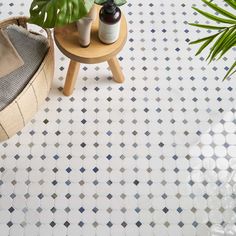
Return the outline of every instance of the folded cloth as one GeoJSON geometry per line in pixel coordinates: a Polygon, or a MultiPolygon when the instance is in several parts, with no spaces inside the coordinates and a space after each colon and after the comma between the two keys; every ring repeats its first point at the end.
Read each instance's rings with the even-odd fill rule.
{"type": "Polygon", "coordinates": [[[31,79],[40,66],[48,51],[49,47],[49,43],[46,37],[42,35],[31,32],[20,26],[13,24],[5,28],[4,31],[15,48],[24,61],[24,65],[20,67],[16,70],[9,74],[1,78],[0,79],[0,111],[9,105],[22,91],[31,79]]]}
{"type": "Polygon", "coordinates": [[[4,76],[8,75],[9,74],[14,71],[20,67],[24,65],[24,62],[20,55],[18,53],[13,45],[9,39],[6,33],[1,29],[0,30],[0,79],[4,76]]]}

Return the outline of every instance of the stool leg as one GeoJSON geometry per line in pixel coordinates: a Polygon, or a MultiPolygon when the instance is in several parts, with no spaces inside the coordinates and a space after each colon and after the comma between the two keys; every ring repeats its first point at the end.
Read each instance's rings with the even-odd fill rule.
{"type": "Polygon", "coordinates": [[[66,80],[65,82],[63,91],[64,95],[69,96],[71,95],[75,86],[75,84],[79,70],[80,66],[80,63],[79,63],[75,61],[71,60],[69,66],[67,73],[66,80]]]}
{"type": "Polygon", "coordinates": [[[109,58],[108,63],[113,75],[113,80],[118,83],[120,83],[124,82],[124,76],[121,69],[118,61],[116,57],[114,57],[110,59],[109,58]]]}

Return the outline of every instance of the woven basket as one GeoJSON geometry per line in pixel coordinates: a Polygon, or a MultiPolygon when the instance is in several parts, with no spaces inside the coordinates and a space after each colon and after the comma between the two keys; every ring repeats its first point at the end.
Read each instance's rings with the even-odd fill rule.
{"type": "MultiPolygon", "coordinates": [[[[27,84],[19,95],[6,107],[0,111],[0,142],[5,140],[9,138],[15,134],[19,131],[30,121],[37,111],[48,95],[53,77],[54,73],[54,52],[53,41],[50,30],[45,29],[47,36],[49,47],[44,59],[36,72],[27,84]]],[[[18,17],[16,18],[11,18],[0,22],[0,28],[4,28],[11,24],[15,24],[23,26],[25,28],[27,28],[27,17],[18,17]]]]}

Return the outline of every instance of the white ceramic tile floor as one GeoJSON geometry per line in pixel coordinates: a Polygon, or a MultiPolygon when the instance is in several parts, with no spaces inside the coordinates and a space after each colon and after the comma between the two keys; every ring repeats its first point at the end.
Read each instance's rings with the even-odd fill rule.
{"type": "MultiPolygon", "coordinates": [[[[201,6],[200,1],[179,0],[136,1],[132,0],[122,8],[127,18],[129,29],[128,42],[119,57],[126,79],[125,84],[116,84],[111,79],[107,64],[91,65],[83,65],[72,97],[63,97],[62,90],[69,60],[56,49],[56,69],[51,92],[47,100],[35,117],[24,129],[11,139],[0,144],[0,235],[21,236],[45,235],[125,236],[177,236],[236,235],[236,140],[235,83],[233,79],[222,83],[221,79],[234,56],[230,54],[220,62],[207,65],[202,56],[194,57],[197,48],[188,46],[188,42],[210,32],[190,27],[186,22],[205,21],[190,8],[194,4],[201,6]]],[[[6,0],[0,2],[0,19],[18,15],[28,15],[29,1],[17,1],[6,0]]]]}

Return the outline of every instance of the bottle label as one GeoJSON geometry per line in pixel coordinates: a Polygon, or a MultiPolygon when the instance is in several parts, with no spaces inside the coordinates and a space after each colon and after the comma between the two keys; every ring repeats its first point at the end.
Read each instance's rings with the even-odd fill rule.
{"type": "Polygon", "coordinates": [[[110,25],[105,23],[100,20],[99,23],[99,32],[98,32],[100,40],[105,43],[108,44],[110,44],[114,42],[119,38],[120,28],[120,21],[116,22],[118,23],[112,24],[110,25]]]}

